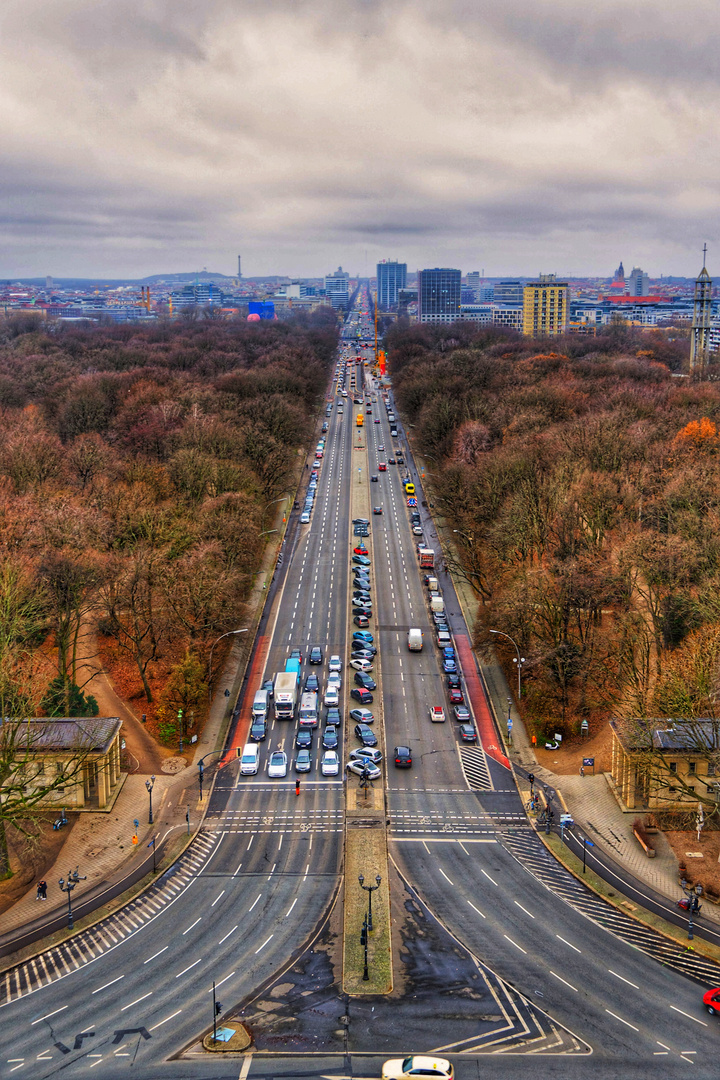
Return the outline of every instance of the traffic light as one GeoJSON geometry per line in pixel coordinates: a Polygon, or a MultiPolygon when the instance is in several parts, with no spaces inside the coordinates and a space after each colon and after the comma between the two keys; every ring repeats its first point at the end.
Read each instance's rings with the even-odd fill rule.
{"type": "Polygon", "coordinates": [[[531,785],[533,785],[535,780],[535,777],[533,773],[529,773],[528,776],[528,780],[531,785]]]}
{"type": "Polygon", "coordinates": [[[220,1002],[216,1002],[215,1007],[216,1016],[220,1015],[222,1011],[222,1005],[220,1002]]]}

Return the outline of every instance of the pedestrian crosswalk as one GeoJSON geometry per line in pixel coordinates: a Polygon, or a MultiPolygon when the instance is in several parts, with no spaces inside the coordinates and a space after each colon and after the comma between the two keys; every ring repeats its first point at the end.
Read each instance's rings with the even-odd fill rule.
{"type": "Polygon", "coordinates": [[[337,833],[342,832],[344,823],[344,810],[340,808],[296,809],[267,811],[250,809],[229,810],[207,815],[204,828],[213,836],[217,835],[220,831],[233,834],[308,834],[337,833]]]}
{"type": "Polygon", "coordinates": [[[157,917],[190,887],[199,874],[204,870],[217,848],[219,841],[215,835],[198,834],[186,851],[149,889],[114,914],[26,962],[8,970],[0,975],[0,1008],[86,966],[103,954],[110,951],[132,936],[157,917]]]}

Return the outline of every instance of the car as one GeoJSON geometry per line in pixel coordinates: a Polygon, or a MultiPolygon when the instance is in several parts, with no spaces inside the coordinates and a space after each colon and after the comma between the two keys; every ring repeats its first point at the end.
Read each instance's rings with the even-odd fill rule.
{"type": "Polygon", "coordinates": [[[373,696],[367,689],[359,687],[354,687],[350,692],[350,697],[363,706],[369,705],[373,703],[373,696]]]}
{"type": "Polygon", "coordinates": [[[349,710],[349,717],[357,723],[373,724],[374,719],[374,714],[367,709],[363,708],[349,710]]]}
{"type": "Polygon", "coordinates": [[[353,549],[355,554],[362,555],[368,555],[368,548],[361,542],[358,546],[353,549]]]}
{"type": "Polygon", "coordinates": [[[706,1007],[709,1014],[713,1015],[720,1014],[720,988],[715,988],[713,989],[709,989],[703,996],[703,1002],[706,1007]]]}
{"type": "Polygon", "coordinates": [[[372,659],[365,657],[360,657],[354,656],[351,660],[349,666],[358,672],[367,673],[372,670],[372,659]]]}
{"type": "Polygon", "coordinates": [[[250,729],[250,739],[254,741],[265,741],[267,734],[267,721],[262,717],[256,717],[252,722],[250,729]]]}
{"type": "Polygon", "coordinates": [[[338,707],[331,707],[327,709],[325,721],[326,726],[338,726],[342,723],[340,711],[338,707]]]}
{"type": "Polygon", "coordinates": [[[378,449],[379,452],[384,452],[385,449],[384,444],[380,444],[377,449],[378,449]]]}
{"type": "Polygon", "coordinates": [[[296,748],[305,748],[310,749],[312,746],[312,729],[301,728],[296,732],[295,743],[296,748]]]}
{"type": "Polygon", "coordinates": [[[355,725],[354,732],[355,736],[361,741],[363,745],[374,747],[378,745],[378,741],[376,736],[372,730],[368,725],[360,723],[355,725]]]}
{"type": "Polygon", "coordinates": [[[362,575],[357,575],[354,579],[353,584],[354,588],[359,591],[369,591],[371,586],[369,577],[362,575]]]}
{"type": "Polygon", "coordinates": [[[337,654],[330,655],[328,667],[330,672],[342,672],[342,661],[341,657],[337,654]]]}
{"type": "Polygon", "coordinates": [[[337,729],[335,726],[330,726],[325,728],[322,737],[322,748],[336,750],[337,748],[339,739],[337,729]]]}
{"type": "Polygon", "coordinates": [[[379,424],[380,423],[380,419],[379,418],[375,418],[374,421],[375,424],[379,424]]]}
{"type": "Polygon", "coordinates": [[[335,684],[329,684],[326,688],[324,696],[324,705],[335,707],[339,706],[339,688],[335,684]]]}
{"type": "Polygon", "coordinates": [[[436,705],[430,708],[430,718],[432,722],[445,722],[446,718],[445,710],[442,706],[436,705]]]}
{"type": "Polygon", "coordinates": [[[405,463],[404,458],[402,455],[398,455],[396,460],[398,465],[402,465],[405,463]]]}
{"type": "Polygon", "coordinates": [[[294,768],[296,773],[303,773],[310,772],[312,768],[312,758],[309,750],[304,748],[299,750],[296,756],[294,768]]]}
{"type": "Polygon", "coordinates": [[[352,519],[352,525],[364,525],[369,526],[370,522],[369,519],[361,518],[352,519]]]}
{"type": "Polygon", "coordinates": [[[395,465],[396,463],[395,459],[394,457],[390,457],[389,459],[388,457],[388,464],[395,465]]]}
{"type": "Polygon", "coordinates": [[[310,673],[305,680],[305,692],[319,692],[319,681],[318,676],[314,673],[310,673]]]}
{"type": "Polygon", "coordinates": [[[340,761],[337,752],[333,749],[329,749],[322,755],[320,766],[321,775],[326,776],[338,776],[340,769],[340,761]]]}
{"type": "Polygon", "coordinates": [[[471,718],[470,712],[466,705],[458,705],[460,704],[454,706],[453,712],[454,711],[456,719],[461,723],[466,723],[470,722],[471,718]]]}
{"type": "Polygon", "coordinates": [[[435,1077],[439,1080],[451,1080],[454,1075],[453,1065],[446,1059],[419,1055],[414,1055],[408,1057],[388,1060],[383,1063],[382,1070],[382,1080],[402,1080],[409,1076],[435,1077]]]}
{"type": "Polygon", "coordinates": [[[443,656],[455,659],[455,651],[453,645],[446,645],[442,647],[442,652],[443,656]]]}
{"type": "Polygon", "coordinates": [[[323,662],[323,654],[322,649],[318,646],[316,646],[311,649],[308,662],[313,665],[321,665],[323,662]]]}
{"type": "Polygon", "coordinates": [[[374,642],[374,638],[371,632],[365,631],[355,631],[352,636],[354,640],[361,640],[371,644],[374,642]]]}
{"type": "Polygon", "coordinates": [[[272,680],[268,680],[263,683],[262,689],[266,690],[268,698],[271,699],[274,697],[274,685],[272,680]]]}
{"type": "Polygon", "coordinates": [[[357,603],[361,605],[365,604],[368,606],[372,606],[371,594],[367,588],[358,586],[356,585],[353,594],[353,603],[357,603]]]}
{"type": "Polygon", "coordinates": [[[377,651],[373,648],[359,648],[357,649],[353,649],[351,656],[351,660],[364,660],[368,661],[372,664],[377,651]]]}
{"type": "Polygon", "coordinates": [[[371,474],[370,480],[372,481],[370,482],[378,482],[378,475],[374,474],[371,474]]]}
{"type": "Polygon", "coordinates": [[[329,686],[335,686],[339,689],[342,684],[342,677],[340,671],[334,671],[329,673],[327,682],[329,686]]]}
{"type": "Polygon", "coordinates": [[[353,565],[366,566],[370,567],[371,561],[367,556],[361,555],[353,555],[352,560],[353,565]]]}
{"type": "Polygon", "coordinates": [[[275,751],[270,756],[268,764],[268,776],[271,778],[284,778],[287,774],[287,754],[281,751],[275,751]]]}
{"type": "Polygon", "coordinates": [[[422,527],[418,524],[414,524],[412,527],[412,531],[414,535],[421,536],[423,535],[422,527]]]}
{"type": "Polygon", "coordinates": [[[300,523],[305,524],[310,523],[310,511],[302,511],[300,518],[300,523]]]}
{"type": "Polygon", "coordinates": [[[359,759],[360,760],[368,760],[377,765],[382,761],[382,753],[377,747],[363,746],[351,751],[349,756],[351,760],[359,759]]]}
{"type": "Polygon", "coordinates": [[[387,464],[384,462],[379,462],[378,464],[378,468],[379,472],[386,472],[387,470],[387,464]]]}
{"type": "Polygon", "coordinates": [[[406,746],[396,746],[394,749],[394,763],[396,768],[412,768],[412,754],[410,748],[406,746]]]}
{"type": "Polygon", "coordinates": [[[295,659],[299,660],[300,664],[304,663],[301,651],[299,648],[293,648],[290,654],[289,659],[295,659]]]}
{"type": "Polygon", "coordinates": [[[455,672],[457,669],[456,663],[454,659],[449,657],[444,657],[443,662],[443,672],[448,673],[455,672]]]}
{"type": "Polygon", "coordinates": [[[464,696],[462,690],[459,688],[453,688],[449,690],[449,698],[451,705],[464,704],[464,696]]]}
{"type": "Polygon", "coordinates": [[[363,671],[356,671],[354,677],[354,681],[357,686],[360,686],[369,691],[373,691],[377,689],[377,684],[371,675],[363,671]]]}
{"type": "Polygon", "coordinates": [[[346,767],[348,771],[360,776],[366,776],[370,780],[376,780],[380,778],[382,774],[377,765],[369,761],[360,759],[353,759],[347,762],[346,767]]]}
{"type": "Polygon", "coordinates": [[[362,615],[356,615],[353,619],[353,623],[357,626],[361,628],[366,628],[369,624],[369,619],[362,615]]]}
{"type": "Polygon", "coordinates": [[[473,723],[464,723],[459,726],[458,730],[461,741],[471,743],[477,743],[477,733],[473,723]]]}

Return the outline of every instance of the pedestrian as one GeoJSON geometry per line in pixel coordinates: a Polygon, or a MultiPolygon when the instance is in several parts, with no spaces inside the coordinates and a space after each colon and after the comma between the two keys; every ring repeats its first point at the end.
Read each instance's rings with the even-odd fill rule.
{"type": "Polygon", "coordinates": [[[296,796],[299,796],[300,790],[300,780],[296,778],[295,784],[295,788],[296,796]]]}
{"type": "Polygon", "coordinates": [[[37,894],[36,899],[41,900],[47,900],[47,882],[43,879],[38,883],[37,888],[37,894]]]}
{"type": "Polygon", "coordinates": [[[581,777],[584,777],[585,773],[584,772],[584,767],[582,764],[580,767],[580,773],[581,777]]]}

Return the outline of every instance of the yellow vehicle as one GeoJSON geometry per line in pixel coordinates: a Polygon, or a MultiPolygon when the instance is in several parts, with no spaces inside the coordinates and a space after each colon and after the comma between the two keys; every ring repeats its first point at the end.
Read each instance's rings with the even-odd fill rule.
{"type": "Polygon", "coordinates": [[[411,482],[405,482],[404,486],[406,495],[415,495],[415,485],[411,482]]]}
{"type": "Polygon", "coordinates": [[[363,427],[364,423],[364,417],[362,413],[359,413],[356,419],[356,426],[359,428],[363,427]]]}

